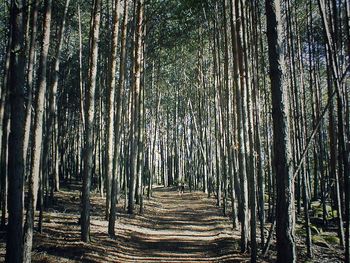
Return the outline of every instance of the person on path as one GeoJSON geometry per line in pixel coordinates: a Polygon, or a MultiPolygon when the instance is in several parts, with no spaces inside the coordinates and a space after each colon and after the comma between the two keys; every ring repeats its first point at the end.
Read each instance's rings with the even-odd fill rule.
{"type": "Polygon", "coordinates": [[[179,193],[180,195],[184,194],[185,186],[183,179],[179,182],[179,193]]]}

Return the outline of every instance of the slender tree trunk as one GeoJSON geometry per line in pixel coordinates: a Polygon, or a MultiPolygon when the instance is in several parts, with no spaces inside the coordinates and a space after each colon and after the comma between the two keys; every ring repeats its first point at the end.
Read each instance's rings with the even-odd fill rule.
{"type": "Polygon", "coordinates": [[[143,0],[138,0],[136,4],[136,30],[135,32],[136,36],[135,41],[134,64],[133,87],[133,100],[132,115],[131,134],[130,132],[131,140],[131,158],[129,191],[128,196],[128,213],[133,215],[134,211],[134,207],[135,187],[137,175],[137,166],[139,138],[138,127],[140,119],[140,99],[141,77],[142,40],[143,14],[143,0]]]}
{"type": "Polygon", "coordinates": [[[51,20],[51,12],[52,0],[46,0],[45,5],[45,14],[43,24],[43,36],[41,46],[41,51],[39,68],[38,79],[39,87],[38,85],[35,101],[35,114],[33,136],[33,144],[31,154],[32,157],[28,185],[27,211],[24,229],[24,256],[23,260],[28,263],[31,263],[31,254],[33,243],[33,238],[34,218],[37,199],[39,183],[40,166],[42,150],[43,128],[43,117],[45,105],[45,98],[47,82],[47,63],[50,40],[51,20]]]}
{"type": "Polygon", "coordinates": [[[277,249],[277,262],[296,262],[296,256],[294,236],[294,224],[293,205],[294,201],[293,178],[293,174],[290,165],[291,161],[288,120],[288,102],[287,93],[283,84],[283,65],[282,40],[281,15],[280,10],[281,6],[279,0],[266,0],[267,33],[268,41],[268,48],[270,67],[270,72],[272,99],[274,151],[274,164],[276,172],[276,189],[277,193],[276,206],[276,227],[277,249]]]}
{"type": "MultiPolygon", "coordinates": [[[[152,143],[151,164],[149,182],[147,195],[148,199],[152,196],[153,178],[155,178],[156,164],[155,156],[155,152],[157,137],[158,118],[160,118],[158,116],[160,108],[161,96],[160,92],[157,92],[157,105],[155,118],[154,125],[153,138],[152,143]]],[[[152,68],[152,74],[154,79],[154,77],[153,70],[152,68]]],[[[152,79],[152,83],[154,83],[153,81],[152,79]]]]}
{"type": "MultiPolygon", "coordinates": [[[[323,0],[318,0],[318,4],[321,16],[326,45],[328,65],[329,70],[333,78],[332,81],[333,83],[329,83],[329,85],[334,84],[335,88],[335,92],[337,96],[338,110],[338,120],[341,123],[338,123],[339,133],[339,147],[343,150],[347,149],[345,147],[343,125],[343,98],[344,98],[341,85],[342,79],[340,75],[339,68],[339,63],[336,50],[337,46],[337,35],[335,32],[332,37],[330,26],[327,21],[325,1],[323,0]]],[[[339,184],[339,174],[334,170],[335,182],[336,200],[337,204],[338,214],[338,236],[339,236],[341,245],[344,246],[345,242],[345,237],[343,225],[342,214],[342,209],[339,184]]],[[[342,165],[345,165],[344,169],[345,168],[349,167],[348,162],[348,158],[349,153],[344,150],[344,163],[340,163],[339,167],[339,171],[342,171],[342,165]]],[[[345,177],[349,177],[349,168],[345,172],[345,177]]],[[[333,22],[332,25],[337,22],[335,17],[331,22],[333,22]]],[[[329,100],[331,101],[333,96],[331,94],[329,100]]],[[[336,26],[334,29],[337,30],[336,26]]]]}
{"type": "Polygon", "coordinates": [[[30,131],[32,115],[32,96],[33,88],[34,68],[36,48],[37,23],[38,15],[38,11],[39,1],[35,0],[33,4],[31,23],[31,29],[32,29],[30,41],[29,58],[28,62],[27,79],[27,95],[26,112],[25,116],[24,149],[24,159],[25,175],[26,173],[27,162],[28,152],[29,141],[30,135],[30,131]]]}
{"type": "MultiPolygon", "coordinates": [[[[110,205],[111,203],[110,211],[107,212],[106,216],[108,216],[109,222],[109,227],[108,231],[110,236],[113,237],[115,236],[115,229],[114,231],[116,212],[117,188],[116,171],[114,161],[116,157],[113,155],[118,155],[119,149],[119,143],[120,139],[114,136],[119,136],[119,119],[120,119],[118,115],[116,122],[114,122],[115,112],[114,108],[115,100],[115,75],[117,60],[117,47],[118,43],[119,23],[119,12],[120,0],[115,0],[115,9],[113,25],[112,45],[111,56],[111,61],[109,93],[109,99],[108,110],[109,114],[108,118],[107,153],[107,181],[111,176],[111,186],[110,205]],[[113,154],[113,143],[115,147],[113,154]],[[114,128],[116,124],[117,128],[115,130],[114,128]]],[[[120,111],[119,106],[120,108],[120,90],[118,90],[117,107],[117,116],[120,111]]],[[[106,203],[106,210],[108,206],[108,201],[106,203]]],[[[108,193],[106,198],[108,199],[108,193]]],[[[120,85],[118,88],[121,89],[120,85]]],[[[109,191],[107,188],[107,193],[109,191]]],[[[127,6],[127,3],[124,4],[127,6]]]]}
{"type": "Polygon", "coordinates": [[[239,0],[232,0],[230,8],[230,19],[232,34],[231,32],[232,40],[232,51],[234,58],[234,62],[233,66],[234,70],[234,81],[236,92],[236,104],[237,118],[238,140],[238,167],[240,186],[241,194],[239,210],[240,210],[241,232],[241,250],[242,252],[246,251],[248,243],[248,197],[247,170],[246,167],[245,134],[245,129],[244,125],[245,117],[245,111],[243,106],[244,96],[243,97],[244,89],[244,74],[242,66],[243,62],[242,53],[241,26],[241,22],[239,21],[234,25],[234,19],[240,20],[240,7],[239,0]]]}
{"type": "Polygon", "coordinates": [[[10,124],[11,128],[8,147],[9,151],[8,162],[8,213],[9,211],[8,221],[6,251],[6,257],[4,261],[14,263],[21,263],[23,256],[23,245],[22,241],[23,235],[23,230],[22,226],[23,220],[23,187],[24,165],[23,155],[24,123],[24,104],[25,58],[25,53],[23,37],[24,35],[24,7],[27,1],[12,1],[10,10],[11,38],[11,46],[9,80],[11,116],[10,124]]]}
{"type": "MultiPolygon", "coordinates": [[[[114,144],[114,137],[115,135],[114,130],[115,122],[114,124],[115,110],[115,93],[116,79],[115,77],[117,65],[117,51],[119,28],[119,18],[120,4],[120,0],[115,1],[114,13],[112,41],[110,63],[109,81],[108,92],[108,109],[107,132],[107,156],[106,160],[107,172],[107,179],[106,212],[106,219],[109,220],[109,212],[111,201],[111,192],[113,187],[115,187],[115,173],[113,173],[113,165],[114,155],[118,150],[117,148],[113,148],[114,144]]],[[[113,236],[114,229],[109,229],[109,234],[113,236]]]]}
{"type": "Polygon", "coordinates": [[[8,197],[7,193],[8,183],[8,168],[7,163],[8,165],[8,141],[10,129],[10,109],[9,104],[8,95],[6,95],[7,91],[5,89],[5,96],[7,97],[6,101],[5,110],[3,118],[2,130],[1,151],[1,162],[0,171],[1,175],[0,180],[1,186],[0,190],[1,210],[2,210],[0,227],[5,227],[6,222],[7,208],[7,201],[8,197]]]}
{"type": "MultiPolygon", "coordinates": [[[[0,140],[2,140],[4,126],[3,128],[3,121],[5,114],[5,109],[9,102],[8,97],[8,93],[9,71],[10,63],[11,43],[11,26],[9,22],[9,24],[10,28],[8,34],[8,38],[6,48],[6,52],[4,61],[4,65],[3,78],[2,85],[0,89],[0,140]]],[[[0,147],[0,151],[1,153],[1,149],[0,147]]]]}
{"type": "Polygon", "coordinates": [[[10,114],[9,87],[10,68],[11,46],[11,30],[10,28],[7,42],[4,73],[3,81],[1,89],[0,114],[0,138],[1,142],[0,149],[0,164],[1,162],[0,171],[0,206],[2,211],[0,227],[4,227],[6,223],[7,209],[7,199],[8,195],[7,191],[8,185],[8,140],[10,129],[10,114]]]}
{"type": "MultiPolygon", "coordinates": [[[[60,65],[60,58],[62,47],[63,42],[66,19],[67,14],[70,0],[65,0],[65,7],[58,35],[58,41],[55,53],[55,57],[52,78],[53,81],[50,87],[49,94],[49,111],[46,125],[47,126],[43,152],[43,173],[47,174],[49,170],[49,159],[50,145],[52,145],[52,153],[56,152],[57,144],[57,138],[56,134],[55,123],[57,123],[57,93],[59,77],[60,65]]],[[[59,180],[59,176],[56,168],[59,164],[57,162],[57,158],[55,158],[55,154],[51,154],[52,173],[50,173],[52,185],[52,190],[59,191],[60,184],[59,180]]]]}
{"type": "Polygon", "coordinates": [[[83,83],[82,64],[82,37],[81,20],[81,16],[80,5],[78,4],[78,14],[79,34],[79,81],[80,101],[80,110],[81,120],[83,131],[84,131],[85,127],[85,123],[84,104],[84,98],[85,100],[83,83]]]}
{"type": "Polygon", "coordinates": [[[93,150],[94,146],[93,139],[93,134],[95,115],[95,97],[96,81],[97,71],[98,49],[99,31],[100,27],[101,9],[101,0],[95,0],[93,8],[92,17],[91,33],[90,34],[91,38],[89,63],[88,82],[88,87],[86,93],[85,122],[85,130],[84,161],[83,175],[82,198],[81,225],[81,238],[83,242],[90,242],[90,188],[93,171],[93,150]]]}

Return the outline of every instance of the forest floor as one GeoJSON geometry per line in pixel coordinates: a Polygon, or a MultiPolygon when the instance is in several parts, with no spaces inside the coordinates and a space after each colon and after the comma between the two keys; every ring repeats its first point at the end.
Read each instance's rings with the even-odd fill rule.
{"type": "MultiPolygon", "coordinates": [[[[143,215],[138,214],[131,216],[124,212],[124,203],[123,199],[118,206],[118,214],[116,236],[115,240],[109,238],[107,233],[108,223],[104,218],[105,199],[96,194],[92,196],[91,227],[91,242],[87,244],[80,241],[79,208],[80,193],[78,187],[65,189],[56,194],[55,198],[56,202],[44,215],[43,232],[35,234],[34,241],[33,262],[167,262],[171,263],[190,262],[249,262],[249,254],[239,254],[239,244],[240,234],[239,229],[233,231],[230,219],[222,215],[222,210],[216,206],[214,198],[207,198],[206,194],[198,192],[185,192],[181,196],[175,188],[156,188],[150,200],[144,199],[145,206],[143,215]]],[[[324,255],[328,248],[320,248],[316,253],[315,262],[338,262],[335,257],[338,252],[333,249],[328,249],[326,256],[321,259],[320,255],[324,255]]],[[[0,231],[0,261],[4,261],[5,251],[5,231],[0,231]]],[[[259,262],[273,262],[275,257],[274,248],[272,244],[271,252],[266,259],[260,259],[259,262]]],[[[304,258],[299,262],[306,262],[304,258]]]]}

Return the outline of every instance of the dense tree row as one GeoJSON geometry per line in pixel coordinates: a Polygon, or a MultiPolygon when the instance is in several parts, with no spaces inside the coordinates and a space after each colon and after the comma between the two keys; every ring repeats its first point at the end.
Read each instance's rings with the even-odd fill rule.
{"type": "Polygon", "coordinates": [[[295,231],[296,223],[305,225],[303,236],[309,258],[313,257],[312,226],[326,229],[336,225],[339,241],[345,252],[345,261],[349,262],[349,228],[350,204],[349,193],[350,109],[349,105],[350,1],[316,0],[287,0],[246,1],[236,0],[198,1],[96,0],[90,1],[12,0],[3,2],[0,25],[1,104],[0,108],[1,166],[1,226],[7,225],[8,236],[6,258],[8,262],[31,261],[36,210],[40,210],[37,230],[42,230],[45,210],[54,202],[56,192],[70,184],[81,184],[81,240],[90,242],[90,193],[96,190],[106,201],[105,219],[109,221],[108,234],[114,239],[117,225],[116,203],[123,202],[128,214],[143,213],[144,197],[151,198],[153,185],[171,186],[185,183],[191,191],[200,190],[215,198],[224,215],[231,217],[233,227],[241,230],[241,252],[250,251],[252,263],[257,261],[257,256],[266,254],[276,231],[277,262],[296,262],[295,231]]]}

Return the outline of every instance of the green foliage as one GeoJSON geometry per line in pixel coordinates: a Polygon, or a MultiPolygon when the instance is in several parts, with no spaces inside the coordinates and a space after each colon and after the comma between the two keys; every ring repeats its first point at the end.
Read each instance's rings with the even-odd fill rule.
{"type": "Polygon", "coordinates": [[[313,235],[319,235],[322,231],[322,229],[318,229],[315,225],[311,224],[310,226],[311,232],[313,235]]]}
{"type": "Polygon", "coordinates": [[[204,18],[204,10],[206,6],[206,1],[192,0],[188,1],[184,0],[179,1],[175,0],[169,0],[163,1],[155,0],[149,2],[146,6],[146,11],[148,15],[147,26],[147,47],[148,57],[157,58],[157,50],[164,49],[164,48],[169,49],[192,42],[193,38],[196,38],[195,30],[204,18]]]}
{"type": "Polygon", "coordinates": [[[321,247],[330,248],[330,246],[327,242],[323,237],[319,235],[316,235],[312,237],[312,240],[313,244],[314,244],[321,247]]]}
{"type": "Polygon", "coordinates": [[[334,235],[324,234],[321,236],[325,239],[324,240],[333,245],[339,245],[340,243],[340,239],[336,236],[334,235]]]}
{"type": "Polygon", "coordinates": [[[313,243],[316,245],[323,247],[330,248],[332,244],[333,245],[339,245],[340,243],[340,239],[332,233],[322,233],[318,235],[314,235],[312,238],[313,243]]]}
{"type": "Polygon", "coordinates": [[[333,210],[328,214],[327,219],[328,220],[332,220],[330,219],[337,218],[338,217],[338,213],[337,210],[333,210]]]}
{"type": "MultiPolygon", "coordinates": [[[[313,202],[311,205],[312,213],[314,217],[317,217],[322,218],[323,216],[323,208],[321,203],[319,202],[313,202]]],[[[331,206],[327,205],[326,206],[326,212],[327,216],[326,219],[328,220],[334,217],[332,215],[332,210],[331,206]]]]}
{"type": "Polygon", "coordinates": [[[295,234],[299,237],[306,237],[306,233],[305,228],[297,228],[295,232],[295,234]]]}
{"type": "MultiPolygon", "coordinates": [[[[306,237],[306,227],[305,229],[304,225],[300,225],[302,226],[297,227],[296,231],[296,235],[302,237],[306,237]]],[[[311,224],[310,223],[310,228],[312,236],[313,235],[320,235],[322,233],[322,229],[317,228],[315,225],[311,224]]]]}
{"type": "Polygon", "coordinates": [[[264,196],[264,202],[267,203],[269,199],[269,195],[265,193],[264,196]]]}

